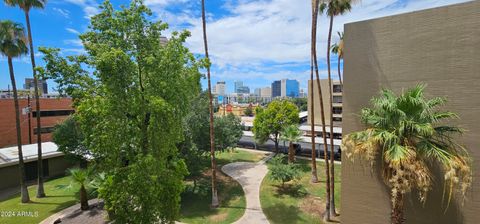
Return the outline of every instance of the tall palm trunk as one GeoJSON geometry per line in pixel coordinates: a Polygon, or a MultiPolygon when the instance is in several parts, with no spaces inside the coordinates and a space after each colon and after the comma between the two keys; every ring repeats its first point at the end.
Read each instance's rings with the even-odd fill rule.
{"type": "Polygon", "coordinates": [[[340,83],[340,84],[343,89],[343,82],[341,76],[341,57],[339,53],[338,58],[338,64],[337,62],[338,68],[338,76],[340,83]]]}
{"type": "MultiPolygon", "coordinates": [[[[212,202],[211,207],[218,207],[219,205],[216,184],[216,167],[215,152],[214,129],[213,106],[212,100],[211,83],[210,67],[210,63],[208,60],[207,73],[208,84],[209,100],[210,126],[210,148],[211,160],[212,178],[211,182],[212,192],[212,202]]],[[[202,15],[203,37],[206,58],[209,60],[208,47],[206,28],[205,7],[205,0],[202,0],[202,15]]]]}
{"type": "Polygon", "coordinates": [[[317,85],[319,92],[319,100],[321,112],[322,132],[323,141],[324,145],[324,158],[325,164],[326,186],[326,207],[325,212],[323,217],[324,221],[330,221],[330,182],[330,169],[328,157],[328,152],[325,123],[325,113],[324,109],[322,89],[321,89],[319,72],[318,71],[318,64],[316,50],[316,34],[318,15],[318,5],[319,1],[316,0],[314,18],[314,24],[313,28],[314,30],[313,34],[314,38],[313,37],[314,43],[314,61],[316,77],[317,85]]]}
{"type": "Polygon", "coordinates": [[[295,160],[295,154],[293,144],[293,142],[289,142],[289,150],[288,159],[289,163],[293,163],[295,160]]]}
{"type": "Polygon", "coordinates": [[[311,178],[311,182],[313,183],[317,183],[318,181],[317,169],[316,164],[316,152],[315,139],[316,135],[315,128],[315,124],[314,101],[314,84],[313,86],[314,81],[313,74],[314,68],[313,57],[315,50],[315,40],[314,25],[316,26],[315,22],[314,24],[315,18],[315,14],[317,14],[316,10],[315,9],[316,5],[312,5],[312,20],[311,43],[311,53],[310,58],[311,56],[310,77],[310,88],[311,92],[309,93],[308,97],[310,97],[310,111],[308,116],[310,116],[311,126],[311,138],[312,146],[311,157],[312,165],[311,163],[312,169],[311,174],[312,174],[311,178]]]}
{"type": "Polygon", "coordinates": [[[26,203],[30,201],[28,190],[26,184],[26,178],[24,162],[23,158],[22,143],[21,131],[20,120],[20,115],[18,99],[16,83],[14,73],[12,61],[12,57],[8,57],[8,62],[13,92],[14,97],[14,101],[16,120],[17,142],[19,162],[20,179],[21,195],[21,201],[22,203],[26,203]]]}
{"type": "Polygon", "coordinates": [[[40,107],[40,103],[38,85],[38,80],[36,76],[34,51],[32,37],[29,15],[28,10],[25,10],[25,14],[27,26],[29,46],[30,48],[30,53],[34,82],[35,96],[36,106],[37,140],[38,159],[37,164],[38,164],[37,171],[38,181],[38,185],[36,197],[39,198],[45,197],[43,182],[43,172],[42,151],[41,128],[40,107]]]}
{"type": "Polygon", "coordinates": [[[333,96],[331,72],[330,53],[331,37],[332,33],[333,21],[334,17],[330,15],[330,20],[328,37],[327,44],[327,58],[328,76],[329,90],[330,104],[329,102],[330,110],[330,123],[329,121],[330,129],[330,216],[336,216],[334,197],[334,150],[333,127],[333,96]]]}
{"type": "Polygon", "coordinates": [[[397,195],[395,202],[392,202],[391,222],[393,224],[403,224],[405,220],[404,217],[404,195],[400,192],[398,192],[397,195]]]}

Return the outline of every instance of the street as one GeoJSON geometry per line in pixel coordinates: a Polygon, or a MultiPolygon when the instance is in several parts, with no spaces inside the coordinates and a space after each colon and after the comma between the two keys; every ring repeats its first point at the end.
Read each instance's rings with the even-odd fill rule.
{"type": "MultiPolygon", "coordinates": [[[[249,136],[242,136],[239,142],[238,141],[238,145],[247,148],[254,149],[266,151],[275,151],[275,145],[273,141],[269,140],[268,141],[261,145],[256,145],[254,140],[253,137],[249,136]]],[[[311,143],[302,142],[298,142],[301,146],[301,151],[300,155],[305,156],[310,156],[311,152],[311,143]]],[[[317,158],[323,158],[323,144],[316,144],[317,158]]],[[[286,153],[287,153],[288,149],[288,142],[286,142],[280,141],[279,146],[281,152],[286,153]]],[[[339,147],[335,145],[335,160],[341,161],[341,149],[339,152],[339,147]]]]}

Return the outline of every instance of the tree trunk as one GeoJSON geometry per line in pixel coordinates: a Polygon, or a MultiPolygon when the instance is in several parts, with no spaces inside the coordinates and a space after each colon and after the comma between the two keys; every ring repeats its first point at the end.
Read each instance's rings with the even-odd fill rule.
{"type": "Polygon", "coordinates": [[[276,136],[274,140],[275,146],[275,153],[278,154],[279,152],[279,142],[277,137],[276,136]]]}
{"type": "Polygon", "coordinates": [[[314,101],[314,87],[313,82],[314,84],[313,71],[314,69],[313,56],[315,52],[315,44],[316,32],[314,26],[316,27],[315,16],[317,12],[314,5],[312,8],[312,20],[311,43],[311,53],[310,76],[310,91],[307,96],[310,97],[310,111],[308,115],[310,117],[311,133],[311,140],[312,144],[311,159],[312,164],[311,165],[312,169],[311,174],[311,183],[317,183],[318,179],[316,163],[316,158],[315,139],[316,135],[315,128],[315,124],[314,101]]]}
{"type": "Polygon", "coordinates": [[[340,84],[343,90],[343,83],[341,75],[341,57],[342,56],[338,55],[338,64],[337,62],[338,68],[338,76],[340,83],[340,84]]]}
{"type": "Polygon", "coordinates": [[[404,195],[399,192],[397,194],[397,198],[394,204],[392,201],[391,223],[394,224],[403,224],[405,220],[404,217],[404,195]]]}
{"type": "Polygon", "coordinates": [[[326,187],[326,207],[324,215],[324,221],[330,221],[330,177],[328,154],[327,155],[328,150],[326,134],[325,121],[325,113],[324,109],[322,89],[320,83],[320,79],[318,69],[318,64],[316,50],[316,33],[318,13],[318,0],[316,0],[316,5],[315,9],[316,13],[314,13],[314,39],[313,37],[314,43],[314,61],[317,87],[319,92],[319,100],[321,112],[322,134],[324,146],[324,159],[325,163],[326,187]]]}
{"type": "Polygon", "coordinates": [[[32,71],[34,80],[34,87],[36,106],[36,111],[37,143],[37,151],[38,155],[37,166],[37,177],[38,175],[37,183],[38,185],[36,197],[39,198],[45,197],[44,187],[43,180],[43,173],[42,150],[41,127],[40,99],[40,95],[38,87],[38,80],[36,74],[35,67],[36,67],[35,63],[34,50],[30,24],[29,13],[28,11],[25,11],[26,22],[27,24],[28,38],[30,50],[30,54],[32,67],[32,71]]]}
{"type": "Polygon", "coordinates": [[[289,163],[294,163],[295,159],[295,154],[293,144],[291,141],[289,144],[289,159],[288,157],[289,163]]]}
{"type": "Polygon", "coordinates": [[[30,201],[29,196],[28,190],[26,184],[26,178],[24,162],[23,158],[22,143],[21,131],[20,120],[20,113],[18,99],[17,89],[16,84],[13,67],[12,61],[12,57],[8,57],[8,62],[13,92],[14,98],[15,113],[16,119],[17,142],[19,162],[20,181],[21,193],[21,201],[22,203],[26,203],[30,201]]]}
{"type": "MultiPolygon", "coordinates": [[[[211,160],[212,178],[211,182],[212,192],[212,200],[211,207],[215,208],[219,206],[216,184],[216,165],[215,154],[214,127],[213,108],[211,87],[211,83],[210,64],[208,64],[207,69],[208,88],[209,98],[209,102],[210,124],[210,148],[211,160]]],[[[205,7],[205,0],[202,0],[202,19],[203,33],[203,37],[205,52],[205,56],[209,62],[208,45],[206,28],[205,7]]]]}
{"type": "Polygon", "coordinates": [[[330,21],[328,37],[327,44],[327,56],[328,78],[329,85],[330,109],[330,123],[329,121],[330,129],[330,216],[337,216],[335,209],[334,196],[334,142],[333,135],[334,137],[333,128],[333,92],[332,88],[333,86],[331,73],[330,52],[331,39],[333,23],[334,16],[330,16],[330,21]]]}
{"type": "Polygon", "coordinates": [[[80,190],[80,198],[81,210],[88,210],[89,208],[87,194],[86,190],[83,184],[82,183],[80,190]]]}

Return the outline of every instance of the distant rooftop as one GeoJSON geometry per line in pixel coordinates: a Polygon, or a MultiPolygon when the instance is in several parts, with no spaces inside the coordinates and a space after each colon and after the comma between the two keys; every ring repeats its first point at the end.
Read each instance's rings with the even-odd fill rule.
{"type": "MultiPolygon", "coordinates": [[[[13,147],[0,148],[0,167],[9,166],[17,164],[19,159],[18,154],[18,146],[11,146],[13,147]]],[[[58,151],[58,147],[55,143],[51,142],[43,142],[42,145],[42,155],[44,159],[53,157],[57,157],[63,155],[63,153],[58,151]]],[[[37,144],[29,144],[27,145],[23,145],[22,148],[24,161],[27,162],[37,160],[38,156],[37,150],[37,144]]]]}

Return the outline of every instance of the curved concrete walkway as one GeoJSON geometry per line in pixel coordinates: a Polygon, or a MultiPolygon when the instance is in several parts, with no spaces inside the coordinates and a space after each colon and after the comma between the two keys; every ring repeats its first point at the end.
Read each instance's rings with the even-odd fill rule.
{"type": "Polygon", "coordinates": [[[268,167],[264,163],[269,160],[274,154],[272,153],[267,157],[260,161],[256,163],[246,162],[236,162],[224,165],[221,169],[224,173],[230,176],[240,183],[245,193],[246,203],[246,209],[244,215],[238,220],[233,223],[238,224],[267,224],[269,223],[261,208],[260,199],[260,187],[262,182],[268,171],[268,167]]]}

